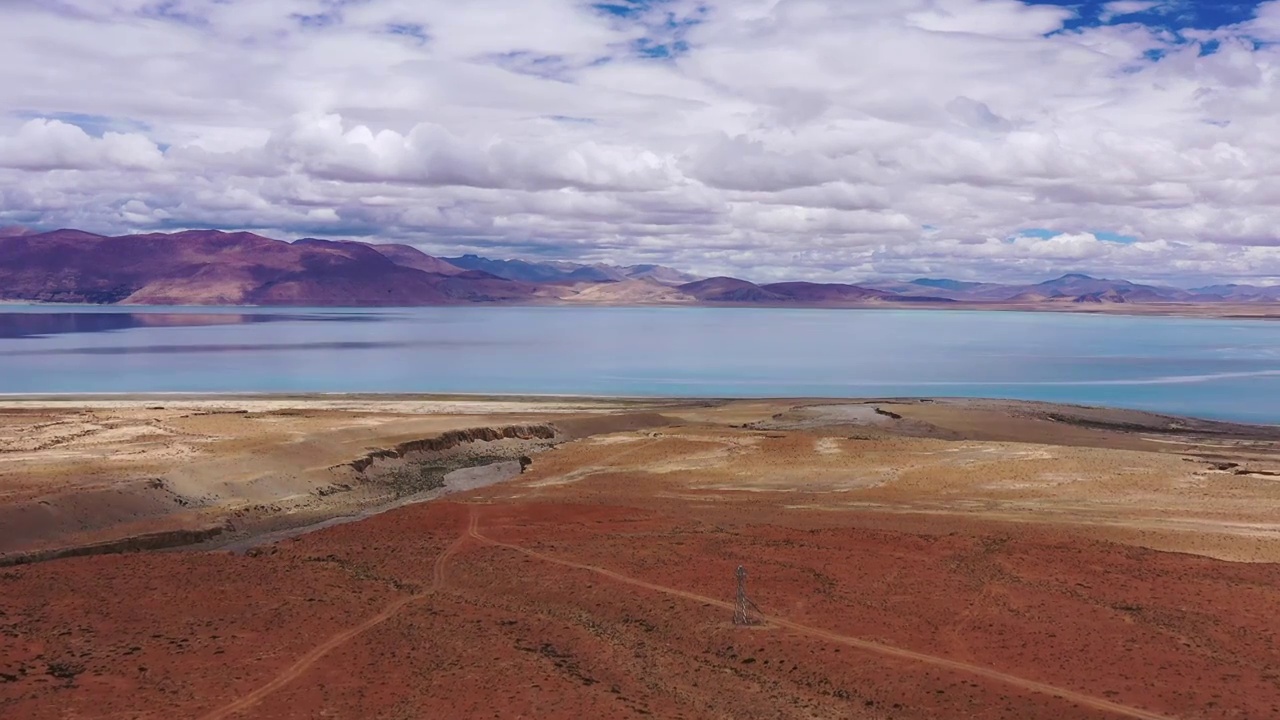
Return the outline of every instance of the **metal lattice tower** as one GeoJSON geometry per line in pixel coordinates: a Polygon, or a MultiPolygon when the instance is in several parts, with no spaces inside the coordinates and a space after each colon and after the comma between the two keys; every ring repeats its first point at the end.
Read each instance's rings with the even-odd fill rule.
{"type": "Polygon", "coordinates": [[[733,623],[742,626],[761,624],[761,621],[758,616],[761,614],[759,608],[749,598],[746,593],[746,584],[747,572],[744,566],[738,566],[736,571],[737,583],[737,591],[733,623]]]}

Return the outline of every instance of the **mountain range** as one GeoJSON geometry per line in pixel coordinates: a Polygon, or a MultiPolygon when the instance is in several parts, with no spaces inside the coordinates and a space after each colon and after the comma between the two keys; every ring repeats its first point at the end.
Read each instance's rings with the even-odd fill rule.
{"type": "Polygon", "coordinates": [[[959,281],[945,278],[866,282],[859,284],[796,282],[760,284],[733,277],[700,278],[662,265],[621,266],[553,261],[496,260],[473,255],[445,258],[431,256],[411,246],[308,238],[287,242],[250,233],[207,230],[110,236],[69,229],[40,233],[18,228],[0,228],[0,301],[151,305],[410,306],[476,303],[633,305],[638,304],[704,304],[793,306],[970,305],[1070,309],[1096,305],[1229,304],[1280,302],[1280,286],[1218,285],[1189,289],[1135,283],[1072,273],[1040,283],[1021,285],[959,281]]]}
{"type": "Polygon", "coordinates": [[[536,283],[613,282],[628,280],[651,280],[661,285],[676,286],[695,281],[698,277],[662,265],[645,264],[620,267],[604,264],[586,265],[564,261],[534,262],[522,260],[495,260],[474,255],[442,258],[445,262],[462,269],[480,271],[511,280],[536,283]]]}

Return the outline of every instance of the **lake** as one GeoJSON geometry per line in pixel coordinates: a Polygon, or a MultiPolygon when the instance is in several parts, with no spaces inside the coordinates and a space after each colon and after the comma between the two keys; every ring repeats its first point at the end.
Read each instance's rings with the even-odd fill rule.
{"type": "Polygon", "coordinates": [[[281,392],[459,393],[741,397],[944,396],[1012,398],[1105,405],[1244,421],[1280,423],[1280,322],[1038,313],[902,310],[825,310],[734,308],[650,308],[472,307],[393,309],[181,309],[0,305],[0,393],[281,392]]]}

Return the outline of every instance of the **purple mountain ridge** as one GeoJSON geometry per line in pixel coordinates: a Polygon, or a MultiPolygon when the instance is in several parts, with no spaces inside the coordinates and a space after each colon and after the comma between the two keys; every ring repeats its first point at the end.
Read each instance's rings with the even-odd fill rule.
{"type": "Polygon", "coordinates": [[[251,233],[202,230],[111,237],[73,229],[39,233],[20,228],[0,229],[0,301],[114,304],[315,306],[410,306],[482,303],[537,304],[554,303],[812,306],[957,305],[1065,308],[1102,305],[1251,304],[1280,302],[1280,287],[1231,284],[1184,289],[1071,273],[1043,282],[1023,285],[961,281],[939,278],[847,284],[794,281],[759,284],[735,277],[700,278],[672,268],[651,264],[623,266],[556,261],[494,260],[474,255],[438,258],[411,246],[306,238],[289,243],[251,233]]]}

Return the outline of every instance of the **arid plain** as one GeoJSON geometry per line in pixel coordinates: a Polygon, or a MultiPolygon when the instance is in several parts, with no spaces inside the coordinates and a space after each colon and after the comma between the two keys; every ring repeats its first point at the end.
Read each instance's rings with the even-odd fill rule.
{"type": "Polygon", "coordinates": [[[994,401],[657,401],[436,397],[169,397],[5,400],[0,413],[0,717],[31,718],[974,718],[1280,718],[1280,429],[1186,420],[1134,412],[994,401]],[[761,624],[744,628],[731,623],[737,566],[744,565],[761,624]]]}

